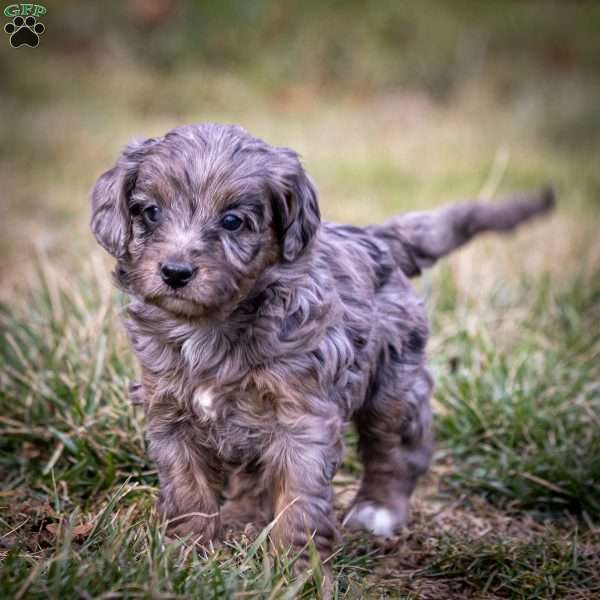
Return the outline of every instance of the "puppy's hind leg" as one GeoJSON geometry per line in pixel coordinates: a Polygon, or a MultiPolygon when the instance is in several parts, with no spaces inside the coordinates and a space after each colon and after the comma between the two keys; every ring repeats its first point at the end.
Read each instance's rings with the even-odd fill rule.
{"type": "Polygon", "coordinates": [[[398,378],[386,378],[386,382],[354,417],[359,433],[359,451],[364,465],[364,474],[359,491],[344,521],[344,525],[353,529],[364,529],[378,536],[390,536],[407,522],[409,509],[409,501],[419,476],[427,470],[432,455],[433,441],[431,426],[431,411],[429,401],[432,388],[432,379],[424,368],[409,391],[398,392],[398,378]]]}
{"type": "Polygon", "coordinates": [[[234,531],[246,531],[249,525],[252,531],[257,531],[266,526],[273,517],[273,500],[271,491],[266,488],[262,468],[254,463],[250,463],[239,468],[230,475],[226,491],[224,492],[225,502],[221,508],[221,521],[224,528],[234,531]]]}

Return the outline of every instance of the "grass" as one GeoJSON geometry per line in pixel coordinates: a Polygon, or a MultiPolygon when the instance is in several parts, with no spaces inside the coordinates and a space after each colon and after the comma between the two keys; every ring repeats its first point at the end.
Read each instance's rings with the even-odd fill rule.
{"type": "MultiPolygon", "coordinates": [[[[598,340],[592,327],[600,307],[596,275],[584,280],[579,275],[561,290],[536,282],[534,297],[529,284],[517,286],[531,306],[508,350],[491,344],[494,328],[480,328],[473,334],[461,325],[454,332],[447,323],[436,341],[447,347],[444,356],[436,359],[439,451],[433,473],[417,501],[413,528],[386,550],[359,536],[349,536],[333,561],[337,597],[387,596],[397,586],[407,598],[441,593],[466,594],[477,590],[503,597],[534,598],[600,591],[594,530],[600,511],[596,496],[600,480],[598,428],[589,427],[598,417],[598,340]],[[464,517],[479,519],[480,536],[465,526],[464,517]],[[557,319],[560,325],[545,334],[544,324],[557,319]],[[511,526],[497,534],[499,519],[511,526]]],[[[41,266],[39,283],[19,307],[3,306],[0,312],[3,333],[0,355],[3,366],[0,399],[0,449],[3,490],[0,500],[4,551],[0,582],[5,597],[208,597],[313,597],[318,587],[319,572],[296,582],[290,575],[294,557],[275,558],[269,554],[264,535],[253,543],[244,537],[205,551],[183,544],[168,544],[153,509],[157,488],[156,475],[145,454],[141,417],[127,400],[125,389],[134,371],[115,321],[120,301],[103,277],[99,264],[90,264],[91,280],[75,285],[65,282],[50,265],[41,266]]],[[[436,321],[455,320],[468,303],[443,269],[431,303],[436,306],[436,321]]],[[[357,466],[350,435],[350,449],[337,484],[340,508],[356,486],[357,466]]],[[[504,298],[503,311],[516,309],[504,298]]]]}
{"type": "MultiPolygon", "coordinates": [[[[553,180],[560,193],[557,214],[507,238],[485,237],[449,258],[416,282],[430,309],[432,336],[428,349],[437,383],[435,394],[437,450],[432,469],[417,490],[409,528],[388,542],[348,533],[331,562],[335,598],[595,598],[600,592],[598,531],[600,520],[600,237],[600,175],[590,159],[598,150],[598,38],[590,33],[596,8],[552,3],[552,10],[463,3],[419,11],[407,5],[363,11],[355,4],[308,3],[276,9],[267,3],[229,4],[218,10],[186,8],[153,33],[132,21],[90,8],[75,30],[68,10],[51,9],[43,44],[33,52],[1,55],[3,118],[0,122],[0,229],[0,598],[317,598],[325,589],[319,564],[296,581],[292,575],[293,556],[276,557],[268,550],[266,530],[255,542],[243,536],[205,549],[168,541],[154,511],[158,478],[145,450],[143,414],[128,402],[126,390],[137,370],[119,323],[123,299],[111,288],[108,262],[88,234],[87,196],[92,183],[131,136],[158,134],[179,123],[206,120],[237,122],[271,142],[298,148],[320,189],[325,218],[354,223],[376,222],[400,211],[432,206],[453,198],[492,196],[553,180]]],[[[341,515],[355,491],[360,473],[354,432],[349,432],[347,454],[335,483],[337,512],[341,515]]]]}
{"type": "MultiPolygon", "coordinates": [[[[180,542],[168,542],[161,528],[148,525],[148,519],[157,520],[151,513],[148,491],[139,486],[124,483],[110,496],[92,521],[76,525],[79,516],[76,511],[52,530],[52,551],[43,562],[28,565],[14,550],[7,553],[4,566],[4,590],[7,597],[121,597],[186,597],[219,598],[234,594],[243,595],[250,591],[263,597],[295,597],[299,594],[312,595],[321,578],[318,563],[314,575],[294,579],[291,574],[293,557],[279,557],[271,564],[266,541],[268,530],[251,543],[246,539],[204,551],[180,542]],[[44,584],[40,587],[35,577],[44,574],[44,584]],[[123,511],[117,507],[129,504],[123,511]]],[[[57,494],[55,499],[57,508],[63,503],[57,494]]]]}
{"type": "MultiPolygon", "coordinates": [[[[520,333],[511,340],[510,347],[499,349],[487,330],[472,334],[462,328],[445,340],[448,353],[455,358],[451,369],[439,375],[437,400],[443,408],[438,423],[439,436],[447,445],[460,466],[450,479],[455,486],[475,490],[508,509],[569,512],[597,519],[600,515],[600,504],[597,493],[600,476],[600,430],[597,426],[600,413],[600,339],[594,327],[600,316],[600,276],[593,274],[590,280],[576,276],[561,289],[551,290],[542,283],[526,289],[533,307],[515,325],[520,333]]],[[[506,302],[503,311],[514,309],[506,302]]]]}
{"type": "Polygon", "coordinates": [[[528,539],[518,542],[495,535],[490,535],[483,539],[467,537],[461,541],[443,538],[437,549],[439,555],[418,574],[430,578],[441,578],[454,580],[469,588],[502,597],[525,599],[565,597],[575,598],[600,592],[600,585],[596,572],[598,565],[597,546],[580,539],[576,531],[568,536],[546,527],[535,539],[528,539]]]}

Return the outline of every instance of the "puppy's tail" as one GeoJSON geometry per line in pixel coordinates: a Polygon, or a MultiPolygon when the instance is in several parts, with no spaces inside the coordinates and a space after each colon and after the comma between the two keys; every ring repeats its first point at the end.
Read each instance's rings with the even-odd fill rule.
{"type": "Polygon", "coordinates": [[[551,186],[534,192],[516,194],[500,202],[470,201],[450,204],[428,212],[416,212],[400,215],[391,219],[382,225],[372,227],[372,233],[388,243],[396,260],[407,276],[412,277],[419,275],[423,269],[431,266],[439,259],[467,242],[476,235],[488,231],[508,232],[514,229],[520,224],[534,217],[550,212],[555,206],[555,193],[551,186]]]}

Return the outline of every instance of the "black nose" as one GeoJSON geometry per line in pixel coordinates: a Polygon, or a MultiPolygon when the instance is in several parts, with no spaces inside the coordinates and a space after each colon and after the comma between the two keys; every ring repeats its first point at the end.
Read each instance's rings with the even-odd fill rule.
{"type": "Polygon", "coordinates": [[[161,277],[166,284],[175,289],[185,286],[193,277],[195,272],[194,268],[189,263],[181,262],[164,262],[160,266],[161,277]]]}

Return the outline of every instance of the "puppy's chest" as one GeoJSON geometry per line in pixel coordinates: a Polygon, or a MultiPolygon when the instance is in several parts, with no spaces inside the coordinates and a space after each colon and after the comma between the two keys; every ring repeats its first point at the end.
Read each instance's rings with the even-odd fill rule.
{"type": "Polygon", "coordinates": [[[242,463],[256,458],[272,437],[277,424],[277,416],[273,399],[267,394],[261,394],[256,389],[238,390],[230,390],[212,385],[200,384],[193,388],[188,408],[194,421],[200,426],[202,439],[198,441],[216,451],[224,461],[235,463],[242,463]]]}

